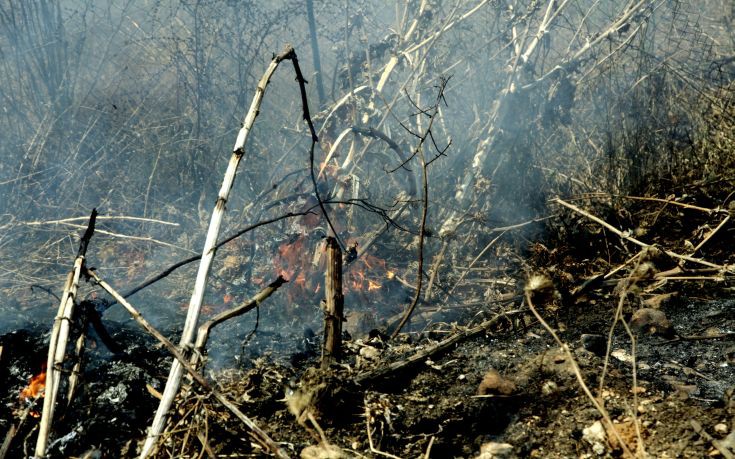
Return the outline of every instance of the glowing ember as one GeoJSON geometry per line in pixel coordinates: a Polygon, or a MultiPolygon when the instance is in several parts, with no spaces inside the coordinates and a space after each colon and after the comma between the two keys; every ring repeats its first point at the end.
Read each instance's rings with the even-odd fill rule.
{"type": "Polygon", "coordinates": [[[386,273],[386,277],[389,279],[393,279],[395,277],[395,273],[392,271],[387,271],[386,273]]]}
{"type": "Polygon", "coordinates": [[[378,282],[368,279],[368,291],[370,291],[377,290],[381,288],[381,284],[378,282]]]}
{"type": "Polygon", "coordinates": [[[45,386],[46,374],[45,370],[37,375],[32,377],[29,385],[24,388],[21,392],[20,397],[21,400],[25,400],[31,398],[35,398],[42,397],[45,386]]]}

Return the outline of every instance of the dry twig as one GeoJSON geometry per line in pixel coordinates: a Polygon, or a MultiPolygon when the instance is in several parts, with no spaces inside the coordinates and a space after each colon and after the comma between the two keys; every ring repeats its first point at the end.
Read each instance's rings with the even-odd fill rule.
{"type": "Polygon", "coordinates": [[[489,333],[490,329],[501,321],[511,316],[526,312],[523,310],[518,309],[500,313],[496,316],[470,329],[465,330],[454,335],[434,345],[421,350],[406,359],[392,363],[384,367],[359,374],[355,379],[358,383],[365,384],[382,379],[392,374],[412,367],[423,362],[428,358],[436,354],[443,352],[460,343],[478,336],[484,333],[489,333]]]}
{"type": "Polygon", "coordinates": [[[634,456],[616,428],[608,412],[598,401],[594,396],[585,382],[580,369],[574,357],[566,344],[562,342],[556,333],[537,311],[531,300],[530,291],[526,290],[525,295],[526,303],[533,314],[536,318],[552,337],[562,350],[572,366],[574,374],[580,386],[595,408],[600,413],[608,427],[615,437],[621,446],[625,454],[632,458],[634,456]]]}
{"type": "MultiPolygon", "coordinates": [[[[578,213],[599,224],[615,234],[622,239],[629,241],[643,248],[648,248],[652,245],[643,242],[623,232],[601,219],[557,197],[553,201],[578,213]]],[[[686,255],[682,255],[669,250],[662,250],[665,254],[673,258],[706,266],[726,272],[735,273],[735,268],[725,265],[720,265],[686,255]]]]}
{"type": "Polygon", "coordinates": [[[241,304],[234,308],[221,312],[200,326],[198,330],[195,346],[195,350],[191,362],[192,366],[196,368],[200,358],[204,353],[209,334],[212,328],[221,323],[232,318],[239,316],[257,307],[283,285],[283,283],[289,282],[280,275],[276,280],[264,288],[248,301],[241,304]]]}

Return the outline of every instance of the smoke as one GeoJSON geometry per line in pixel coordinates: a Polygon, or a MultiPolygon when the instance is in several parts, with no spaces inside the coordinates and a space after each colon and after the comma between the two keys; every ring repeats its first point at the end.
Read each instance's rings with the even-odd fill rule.
{"type": "MultiPolygon", "coordinates": [[[[321,137],[315,166],[325,191],[345,240],[375,242],[374,253],[402,278],[411,275],[421,196],[417,192],[404,209],[407,176],[420,181],[420,167],[413,156],[430,123],[426,109],[436,97],[441,79],[451,77],[424,149],[430,164],[427,256],[437,252],[441,243],[435,236],[450,217],[459,221],[465,248],[454,256],[472,258],[486,242],[487,229],[544,217],[549,194],[633,190],[646,187],[651,176],[672,176],[701,159],[696,146],[706,120],[680,101],[697,103],[700,93],[732,84],[732,6],[727,2],[629,2],[580,0],[567,2],[408,1],[389,6],[379,1],[314,2],[322,75],[313,74],[308,18],[303,2],[157,1],[4,1],[0,2],[0,108],[0,152],[1,282],[4,329],[52,319],[54,300],[31,284],[59,292],[84,221],[58,221],[86,215],[96,206],[103,216],[132,216],[148,220],[100,219],[88,261],[122,291],[201,249],[205,229],[237,130],[266,64],[287,43],[293,44],[308,75],[309,102],[321,137]],[[396,146],[345,130],[354,127],[377,129],[396,146]],[[326,99],[323,113],[318,108],[317,79],[321,79],[326,99]]],[[[300,98],[290,69],[280,69],[270,86],[228,206],[225,235],[264,218],[311,208],[307,136],[303,123],[300,98]]],[[[276,272],[273,259],[290,239],[327,231],[324,222],[288,220],[263,228],[220,250],[207,300],[214,311],[226,307],[225,295],[250,296],[276,272]]],[[[318,293],[291,283],[258,324],[263,332],[277,334],[297,323],[297,336],[319,324],[318,293]]],[[[175,327],[189,298],[193,268],[184,268],[134,299],[156,324],[175,327]]],[[[378,316],[399,313],[408,295],[398,287],[384,287],[391,293],[372,294],[387,306],[378,309],[367,296],[351,298],[378,316]]],[[[317,278],[316,241],[309,240],[302,256],[310,261],[299,267],[317,278]]],[[[235,334],[241,343],[256,324],[248,318],[235,334]]],[[[373,281],[391,285],[381,272],[366,270],[373,281]]],[[[113,308],[105,318],[124,321],[122,312],[113,308]]]]}

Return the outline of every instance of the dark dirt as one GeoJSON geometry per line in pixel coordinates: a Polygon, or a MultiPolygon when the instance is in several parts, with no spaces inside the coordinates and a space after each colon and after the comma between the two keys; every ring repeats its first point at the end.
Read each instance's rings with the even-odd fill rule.
{"type": "MultiPolygon", "coordinates": [[[[577,221],[561,240],[531,244],[521,264],[528,278],[511,277],[502,301],[487,301],[483,308],[445,309],[418,315],[409,332],[390,342],[374,329],[370,335],[350,316],[343,360],[326,371],[319,368],[320,336],[311,330],[281,333],[273,329],[261,330],[252,337],[237,369],[217,369],[205,372],[219,391],[231,399],[292,456],[310,458],[372,457],[509,458],[625,457],[627,451],[640,457],[727,457],[735,453],[735,342],[735,300],[729,298],[729,281],[662,279],[655,276],[680,265],[657,252],[645,254],[641,262],[604,282],[584,280],[611,270],[631,256],[623,253],[601,261],[621,244],[589,232],[577,221]],[[366,379],[370,371],[405,359],[490,318],[518,309],[524,312],[497,321],[478,334],[405,369],[366,379]],[[572,362],[524,303],[524,291],[569,349],[597,406],[583,390],[572,362]],[[606,423],[602,410],[609,416],[616,431],[606,423]],[[611,328],[620,303],[620,320],[611,328]],[[634,347],[625,323],[636,338],[634,347]]],[[[82,388],[72,407],[62,410],[57,422],[49,457],[123,457],[133,457],[157,402],[156,395],[165,382],[168,365],[165,352],[148,336],[127,325],[106,322],[112,336],[124,350],[114,355],[96,338],[87,353],[82,388]]],[[[236,417],[196,387],[181,392],[158,456],[260,457],[265,454],[236,417]]],[[[0,422],[1,429],[14,432],[7,457],[28,456],[34,445],[38,406],[17,396],[45,359],[46,330],[18,330],[1,337],[4,390],[0,422]]],[[[651,228],[648,239],[673,246],[703,223],[693,219],[665,237],[651,228]]],[[[707,255],[722,262],[729,246],[727,236],[711,239],[707,255]]],[[[237,351],[237,345],[214,350],[221,355],[237,351]]],[[[650,216],[643,207],[623,215],[650,216]]],[[[661,222],[674,217],[663,212],[661,222]]]]}

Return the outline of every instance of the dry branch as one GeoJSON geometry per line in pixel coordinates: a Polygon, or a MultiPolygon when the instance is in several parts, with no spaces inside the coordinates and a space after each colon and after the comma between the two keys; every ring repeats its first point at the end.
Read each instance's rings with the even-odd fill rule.
{"type": "MultiPolygon", "coordinates": [[[[207,280],[215,253],[216,244],[226,205],[235,177],[239,163],[245,153],[246,143],[259,111],[268,84],[277,67],[284,60],[294,55],[293,47],[287,46],[284,52],[274,57],[258,84],[250,107],[247,113],[242,127],[238,134],[211,219],[193,292],[180,342],[180,346],[184,348],[191,346],[200,312],[207,280]]],[[[183,370],[181,363],[178,359],[173,361],[165,389],[161,400],[140,455],[141,459],[148,457],[164,427],[167,413],[172,404],[180,386],[183,370]]]]}
{"type": "Polygon", "coordinates": [[[47,360],[45,394],[41,421],[39,427],[39,432],[35,449],[35,456],[39,458],[45,458],[61,379],[62,366],[64,362],[79,281],[84,264],[88,245],[94,232],[97,213],[96,209],[93,209],[85,232],[81,239],[80,246],[72,270],[68,275],[58,310],[51,333],[48,356],[47,360]]]}
{"type": "Polygon", "coordinates": [[[248,301],[241,304],[234,308],[221,312],[200,326],[198,330],[195,346],[195,350],[191,362],[192,366],[196,368],[200,357],[204,355],[205,349],[211,329],[217,325],[225,321],[243,314],[259,306],[263,301],[269,297],[284,284],[288,281],[279,275],[276,280],[264,288],[248,301]]]}
{"type": "MultiPolygon", "coordinates": [[[[421,110],[421,113],[429,117],[429,124],[421,135],[414,134],[420,139],[414,150],[410,159],[414,157],[418,157],[422,175],[422,210],[419,231],[417,253],[418,251],[418,259],[416,289],[412,301],[406,309],[403,317],[397,326],[392,332],[390,337],[395,338],[410,319],[421,298],[423,280],[424,248],[429,199],[428,172],[428,167],[431,161],[427,161],[425,155],[424,146],[428,138],[434,141],[432,131],[433,124],[436,119],[439,110],[440,104],[444,99],[444,93],[448,79],[442,79],[434,104],[427,110],[421,110]]],[[[445,151],[438,151],[440,157],[445,151]]],[[[433,147],[437,148],[435,142],[433,147]]],[[[450,146],[448,145],[444,150],[450,146]]]]}
{"type": "Polygon", "coordinates": [[[510,316],[520,314],[526,310],[518,309],[501,313],[494,317],[470,329],[458,333],[430,347],[424,349],[404,360],[398,361],[381,368],[362,373],[356,377],[356,381],[361,384],[369,384],[377,380],[379,380],[399,371],[405,370],[423,362],[428,358],[438,353],[448,350],[452,347],[477,336],[483,333],[489,333],[490,328],[494,326],[501,320],[506,319],[510,316]]]}
{"type": "MultiPolygon", "coordinates": [[[[551,201],[557,203],[574,211],[599,224],[615,234],[622,239],[629,241],[643,248],[650,248],[651,245],[643,242],[623,232],[601,219],[573,205],[558,198],[551,201]]],[[[698,264],[712,268],[715,268],[723,272],[735,273],[735,267],[731,267],[726,265],[720,265],[686,255],[682,255],[669,250],[662,250],[665,254],[673,258],[698,264]]]]}

